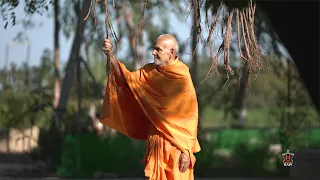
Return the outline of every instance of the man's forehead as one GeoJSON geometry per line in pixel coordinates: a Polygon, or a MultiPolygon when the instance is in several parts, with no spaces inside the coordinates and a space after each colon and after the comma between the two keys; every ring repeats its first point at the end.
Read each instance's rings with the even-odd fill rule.
{"type": "Polygon", "coordinates": [[[172,42],[171,41],[170,39],[159,38],[161,39],[157,39],[154,43],[154,47],[155,46],[161,47],[159,46],[163,47],[168,45],[172,42]]]}
{"type": "Polygon", "coordinates": [[[164,45],[163,41],[160,41],[156,40],[158,41],[154,42],[153,46],[156,47],[163,47],[164,45]]]}

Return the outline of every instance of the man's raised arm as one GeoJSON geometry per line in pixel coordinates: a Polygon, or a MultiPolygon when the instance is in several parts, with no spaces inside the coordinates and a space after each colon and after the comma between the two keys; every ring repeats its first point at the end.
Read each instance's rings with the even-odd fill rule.
{"type": "Polygon", "coordinates": [[[126,80],[119,67],[118,62],[114,54],[113,47],[112,43],[109,37],[107,38],[109,39],[105,39],[104,42],[103,50],[106,55],[109,56],[111,63],[115,71],[116,76],[117,76],[121,83],[126,84],[127,84],[126,80]]]}

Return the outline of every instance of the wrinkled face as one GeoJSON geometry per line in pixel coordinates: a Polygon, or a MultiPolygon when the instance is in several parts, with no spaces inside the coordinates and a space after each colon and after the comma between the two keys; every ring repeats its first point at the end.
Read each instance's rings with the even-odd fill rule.
{"type": "Polygon", "coordinates": [[[174,57],[173,56],[173,49],[168,48],[168,47],[167,43],[163,40],[162,39],[158,39],[154,45],[154,49],[152,54],[154,57],[154,63],[159,66],[167,65],[172,61],[174,57]]]}

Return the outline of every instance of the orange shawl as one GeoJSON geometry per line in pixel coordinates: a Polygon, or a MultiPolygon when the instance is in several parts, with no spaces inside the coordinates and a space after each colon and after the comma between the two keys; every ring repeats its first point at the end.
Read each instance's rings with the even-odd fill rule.
{"type": "Polygon", "coordinates": [[[116,81],[121,91],[116,91],[113,83],[108,83],[102,108],[100,118],[101,123],[120,132],[129,137],[142,140],[148,140],[147,152],[144,161],[146,166],[145,175],[151,179],[170,179],[175,177],[179,179],[182,178],[181,174],[176,176],[171,174],[178,174],[178,168],[176,164],[179,158],[179,153],[183,152],[189,154],[191,158],[191,164],[189,177],[184,176],[183,179],[193,179],[193,167],[196,160],[193,154],[200,151],[200,146],[197,139],[198,113],[198,105],[195,91],[188,68],[184,63],[177,58],[173,63],[167,66],[157,66],[153,64],[148,64],[139,70],[132,72],[128,71],[123,63],[118,62],[120,68],[126,80],[128,85],[122,85],[116,77],[116,81]],[[159,172],[165,169],[163,173],[159,172]]]}

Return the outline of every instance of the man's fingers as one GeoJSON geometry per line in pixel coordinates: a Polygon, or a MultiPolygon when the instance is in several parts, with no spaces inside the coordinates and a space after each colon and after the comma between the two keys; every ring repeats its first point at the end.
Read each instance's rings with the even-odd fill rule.
{"type": "Polygon", "coordinates": [[[182,153],[179,158],[179,171],[182,172],[183,165],[182,158],[182,153]]]}
{"type": "Polygon", "coordinates": [[[184,172],[189,168],[190,162],[189,156],[183,153],[182,153],[179,158],[179,168],[180,172],[184,172]]]}
{"type": "Polygon", "coordinates": [[[180,167],[179,168],[180,172],[185,172],[187,169],[187,163],[182,161],[180,164],[180,167]]]}
{"type": "Polygon", "coordinates": [[[179,167],[179,171],[182,172],[183,172],[183,164],[180,160],[179,167]]]}
{"type": "Polygon", "coordinates": [[[112,47],[112,44],[110,40],[106,39],[104,42],[104,46],[108,47],[112,47]]]}
{"type": "Polygon", "coordinates": [[[104,44],[108,43],[111,44],[111,40],[109,39],[105,39],[104,42],[104,44]]]}
{"type": "Polygon", "coordinates": [[[179,164],[179,168],[180,172],[184,172],[188,169],[189,165],[188,160],[186,158],[182,157],[180,157],[179,164]]]}
{"type": "Polygon", "coordinates": [[[111,39],[105,39],[104,41],[103,50],[106,51],[111,51],[113,48],[112,44],[110,40],[111,39]]]}
{"type": "Polygon", "coordinates": [[[181,172],[184,172],[185,171],[185,167],[184,163],[182,163],[180,169],[181,172]]]}

